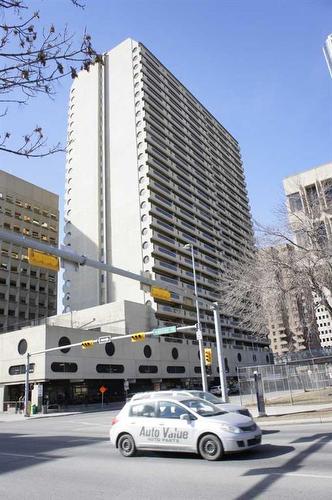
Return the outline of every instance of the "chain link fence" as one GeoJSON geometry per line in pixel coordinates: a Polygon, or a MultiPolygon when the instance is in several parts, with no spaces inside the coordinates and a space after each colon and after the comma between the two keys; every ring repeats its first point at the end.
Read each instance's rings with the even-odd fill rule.
{"type": "Polygon", "coordinates": [[[246,405],[252,405],[256,403],[256,398],[254,382],[254,372],[261,373],[265,404],[313,404],[332,403],[332,362],[327,363],[315,362],[315,360],[308,360],[306,363],[254,366],[238,368],[238,378],[241,404],[246,405]]]}

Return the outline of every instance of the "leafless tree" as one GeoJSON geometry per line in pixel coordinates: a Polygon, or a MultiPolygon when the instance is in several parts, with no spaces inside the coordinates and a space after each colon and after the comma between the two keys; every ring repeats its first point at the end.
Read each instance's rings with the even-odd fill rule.
{"type": "MultiPolygon", "coordinates": [[[[332,200],[323,193],[310,202],[306,201],[302,209],[289,212],[286,207],[279,211],[277,225],[268,227],[256,223],[257,244],[256,251],[230,263],[225,270],[221,285],[221,302],[224,313],[240,318],[240,324],[257,333],[266,334],[271,311],[280,313],[287,332],[288,318],[287,308],[291,303],[300,311],[305,320],[302,328],[307,336],[307,345],[317,345],[317,328],[314,308],[324,306],[332,317],[332,239],[327,227],[332,213],[332,200]],[[312,333],[313,338],[309,338],[312,333]]],[[[292,334],[288,332],[288,348],[292,350],[292,334]]]]}
{"type": "MultiPolygon", "coordinates": [[[[56,92],[55,84],[65,77],[76,78],[79,68],[89,71],[90,65],[101,61],[101,57],[93,47],[90,35],[86,31],[78,42],[75,37],[66,27],[63,31],[58,31],[54,25],[46,26],[41,25],[39,12],[33,12],[29,0],[0,0],[0,117],[4,118],[13,107],[19,105],[27,105],[31,99],[41,94],[53,97],[56,92]]],[[[27,157],[43,157],[64,149],[58,144],[49,148],[41,126],[36,125],[20,139],[14,136],[13,132],[3,128],[0,134],[0,151],[27,157]]],[[[74,6],[83,8],[85,6],[76,0],[70,0],[74,6]]]]}

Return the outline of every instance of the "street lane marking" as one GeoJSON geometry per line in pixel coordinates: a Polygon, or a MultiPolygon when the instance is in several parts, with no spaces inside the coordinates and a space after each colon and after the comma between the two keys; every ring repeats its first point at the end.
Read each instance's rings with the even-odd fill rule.
{"type": "Polygon", "coordinates": [[[14,453],[0,452],[0,456],[8,456],[26,458],[32,458],[38,460],[42,459],[43,460],[49,460],[55,457],[46,457],[38,455],[22,454],[14,453]]]}
{"type": "Polygon", "coordinates": [[[269,473],[272,475],[285,476],[298,477],[311,478],[328,479],[332,479],[332,476],[315,474],[310,474],[292,473],[269,473]]]}

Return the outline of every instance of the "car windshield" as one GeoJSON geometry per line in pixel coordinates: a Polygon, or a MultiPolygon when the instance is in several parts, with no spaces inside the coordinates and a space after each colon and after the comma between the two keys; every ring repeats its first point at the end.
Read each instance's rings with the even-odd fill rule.
{"type": "Polygon", "coordinates": [[[222,401],[217,397],[207,392],[201,391],[191,391],[191,394],[199,398],[204,399],[209,402],[215,404],[220,404],[222,401]]]}
{"type": "Polygon", "coordinates": [[[201,416],[208,417],[222,415],[226,413],[227,412],[221,411],[218,407],[213,404],[212,404],[207,401],[200,399],[196,398],[198,399],[187,399],[180,402],[183,404],[194,411],[201,416]]]}

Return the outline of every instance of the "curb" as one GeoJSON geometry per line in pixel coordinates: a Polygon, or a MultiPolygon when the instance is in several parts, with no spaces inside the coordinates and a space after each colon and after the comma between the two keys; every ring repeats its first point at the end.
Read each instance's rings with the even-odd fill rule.
{"type": "Polygon", "coordinates": [[[294,419],[272,420],[267,420],[265,419],[260,421],[259,419],[255,419],[259,426],[274,425],[272,426],[281,425],[291,425],[302,424],[300,425],[307,424],[328,423],[332,423],[332,417],[316,417],[312,418],[308,417],[310,418],[294,419]]]}

